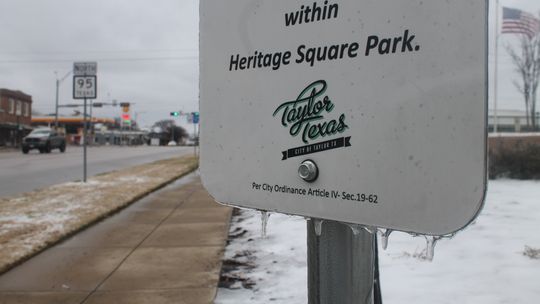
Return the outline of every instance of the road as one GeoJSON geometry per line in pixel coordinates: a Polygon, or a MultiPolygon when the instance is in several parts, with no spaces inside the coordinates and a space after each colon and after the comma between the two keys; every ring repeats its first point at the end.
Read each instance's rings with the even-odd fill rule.
{"type": "MultiPolygon", "coordinates": [[[[41,154],[33,149],[29,154],[25,155],[20,152],[0,152],[0,197],[9,196],[64,182],[82,180],[83,172],[83,147],[68,146],[66,153],[61,153],[57,150],[53,150],[50,154],[41,154]]],[[[143,146],[131,147],[110,146],[106,147],[88,147],[88,177],[98,174],[158,160],[193,153],[193,147],[163,147],[143,146]]]]}

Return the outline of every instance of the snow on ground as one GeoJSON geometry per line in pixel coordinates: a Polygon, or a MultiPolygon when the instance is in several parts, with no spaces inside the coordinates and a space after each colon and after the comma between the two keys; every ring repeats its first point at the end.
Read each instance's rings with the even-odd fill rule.
{"type": "MultiPolygon", "coordinates": [[[[470,226],[452,239],[443,239],[437,243],[434,262],[429,262],[422,258],[425,254],[426,247],[424,238],[396,232],[391,234],[387,251],[380,249],[381,283],[384,304],[403,303],[469,303],[473,304],[522,303],[540,303],[540,181],[495,180],[490,182],[484,210],[470,226]]],[[[241,267],[233,274],[252,280],[255,284],[250,290],[237,283],[230,288],[220,288],[215,303],[219,304],[240,303],[307,303],[306,226],[304,218],[272,214],[268,224],[268,234],[266,238],[260,238],[260,213],[243,210],[241,214],[232,221],[231,232],[247,229],[245,234],[232,240],[225,253],[225,260],[248,253],[247,259],[255,268],[241,267]]]]}
{"type": "Polygon", "coordinates": [[[196,159],[190,156],[185,157],[163,160],[108,173],[89,178],[86,183],[78,182],[70,182],[32,191],[12,197],[0,197],[0,272],[10,267],[19,261],[36,253],[66,236],[114,211],[119,209],[159,186],[193,170],[197,165],[196,159]]]}

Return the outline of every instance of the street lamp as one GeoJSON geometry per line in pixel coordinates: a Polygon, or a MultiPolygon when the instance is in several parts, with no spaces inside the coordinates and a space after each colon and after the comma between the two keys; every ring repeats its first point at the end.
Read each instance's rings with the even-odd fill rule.
{"type": "Polygon", "coordinates": [[[62,82],[72,73],[72,70],[69,71],[69,72],[64,75],[61,79],[58,79],[58,75],[57,71],[54,72],[56,77],[56,93],[55,112],[55,129],[58,129],[58,111],[59,105],[58,107],[59,97],[59,87],[62,82]]]}

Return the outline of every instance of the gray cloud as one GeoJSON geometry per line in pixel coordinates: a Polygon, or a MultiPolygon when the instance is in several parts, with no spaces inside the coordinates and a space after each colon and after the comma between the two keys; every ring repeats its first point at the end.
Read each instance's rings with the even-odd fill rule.
{"type": "MultiPolygon", "coordinates": [[[[73,61],[98,61],[98,101],[110,99],[133,102],[133,112],[139,112],[140,123],[148,125],[157,120],[167,118],[170,111],[181,109],[192,112],[198,109],[198,1],[154,0],[94,0],[90,1],[60,0],[35,1],[31,0],[1,0],[0,8],[0,87],[21,90],[33,96],[35,108],[45,113],[54,112],[55,86],[55,70],[60,78],[72,69],[73,61]]],[[[70,76],[61,84],[60,97],[61,103],[74,103],[71,98],[72,82],[70,76]]],[[[118,116],[120,109],[105,108],[95,110],[97,115],[118,116]]],[[[60,111],[68,115],[71,110],[60,111]]]]}
{"type": "MultiPolygon", "coordinates": [[[[87,60],[98,61],[98,100],[103,101],[110,99],[135,102],[133,110],[138,112],[142,124],[150,124],[157,120],[167,118],[171,110],[194,111],[198,109],[198,0],[98,0],[87,1],[77,0],[1,0],[0,8],[0,87],[21,90],[33,96],[35,108],[45,113],[54,112],[55,70],[61,76],[71,70],[73,62],[87,60]]],[[[499,108],[523,108],[521,97],[511,83],[518,78],[503,46],[516,44],[515,35],[501,35],[499,54],[499,108]]],[[[501,6],[515,7],[533,13],[539,12],[540,8],[539,0],[500,0],[501,6]]],[[[71,77],[61,85],[61,103],[71,103],[71,77]]],[[[96,109],[97,115],[118,116],[120,109],[96,109]]],[[[493,42],[495,0],[491,0],[490,37],[493,42]]],[[[490,44],[490,75],[493,70],[494,46],[490,44]]]]}

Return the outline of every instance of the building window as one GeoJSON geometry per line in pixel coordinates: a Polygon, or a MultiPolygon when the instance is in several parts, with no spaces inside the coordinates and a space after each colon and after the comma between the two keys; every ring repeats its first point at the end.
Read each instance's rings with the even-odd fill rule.
{"type": "Polygon", "coordinates": [[[16,114],[17,116],[21,116],[22,114],[22,102],[19,100],[17,100],[16,103],[16,114]]]}
{"type": "Polygon", "coordinates": [[[9,98],[9,106],[8,113],[10,114],[14,114],[15,112],[15,103],[13,99],[11,98],[9,98]]]}
{"type": "Polygon", "coordinates": [[[30,117],[30,104],[26,102],[24,104],[25,115],[26,117],[30,117]]]}

